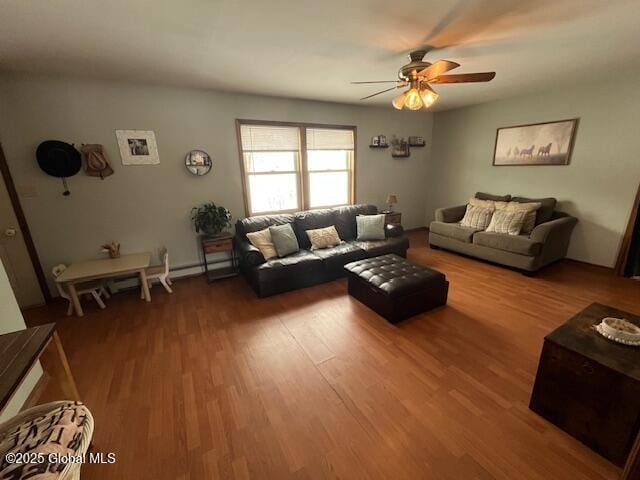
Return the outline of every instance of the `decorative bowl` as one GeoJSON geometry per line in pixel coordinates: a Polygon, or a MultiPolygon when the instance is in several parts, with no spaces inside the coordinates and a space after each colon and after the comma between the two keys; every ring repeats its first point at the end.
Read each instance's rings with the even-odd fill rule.
{"type": "Polygon", "coordinates": [[[601,323],[595,326],[596,331],[606,338],[623,344],[635,346],[640,346],[640,327],[639,327],[625,319],[610,317],[606,317],[601,322],[601,323]]]}

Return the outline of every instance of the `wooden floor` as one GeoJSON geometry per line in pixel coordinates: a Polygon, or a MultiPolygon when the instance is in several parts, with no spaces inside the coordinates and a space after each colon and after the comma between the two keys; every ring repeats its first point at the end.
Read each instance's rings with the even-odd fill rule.
{"type": "MultiPolygon", "coordinates": [[[[241,277],[208,285],[202,277],[175,281],[172,296],[157,286],[152,289],[152,304],[145,304],[134,291],[113,297],[104,312],[87,302],[85,318],[64,318],[64,306],[30,312],[31,318],[55,317],[80,391],[96,419],[95,449],[116,454],[117,464],[84,466],[82,480],[104,479],[319,478],[452,479],[616,479],[621,471],[526,408],[544,335],[595,300],[640,314],[640,282],[616,278],[608,270],[570,262],[553,265],[533,279],[506,269],[426,247],[426,233],[413,233],[409,259],[445,272],[451,284],[448,305],[394,327],[347,295],[345,280],[258,300],[241,277]]],[[[50,400],[58,395],[52,384],[43,395],[50,400]]]]}

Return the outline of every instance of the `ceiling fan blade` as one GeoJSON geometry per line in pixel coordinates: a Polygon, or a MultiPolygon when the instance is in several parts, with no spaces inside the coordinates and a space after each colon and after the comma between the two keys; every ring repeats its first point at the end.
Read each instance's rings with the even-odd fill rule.
{"type": "Polygon", "coordinates": [[[398,85],[394,87],[377,92],[367,96],[361,98],[360,100],[364,100],[381,94],[384,93],[406,86],[406,84],[401,84],[403,85],[398,85]]]}
{"type": "Polygon", "coordinates": [[[399,80],[391,80],[389,81],[353,81],[349,83],[354,84],[368,84],[387,83],[398,83],[401,81],[399,80]]]}
{"type": "Polygon", "coordinates": [[[417,75],[424,78],[424,80],[429,81],[433,78],[437,77],[442,74],[446,72],[456,68],[460,66],[458,63],[450,61],[444,60],[440,60],[436,62],[417,73],[417,75]]]}
{"type": "Polygon", "coordinates": [[[487,82],[492,80],[495,76],[495,72],[485,72],[483,73],[455,74],[447,75],[441,75],[428,81],[430,83],[438,84],[455,83],[487,82]]]}

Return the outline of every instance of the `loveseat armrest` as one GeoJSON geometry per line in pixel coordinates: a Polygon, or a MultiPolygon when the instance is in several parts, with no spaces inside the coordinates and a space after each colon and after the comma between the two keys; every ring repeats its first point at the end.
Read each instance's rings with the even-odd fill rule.
{"type": "Polygon", "coordinates": [[[399,237],[403,236],[404,232],[404,230],[402,226],[397,224],[388,224],[386,225],[385,226],[385,234],[387,238],[398,237],[399,237]]]}
{"type": "Polygon", "coordinates": [[[554,212],[554,216],[552,220],[540,224],[534,228],[529,238],[533,241],[538,242],[542,244],[542,250],[536,261],[538,268],[549,264],[565,257],[568,250],[571,234],[578,220],[575,218],[560,212],[554,212]]]}
{"type": "Polygon", "coordinates": [[[568,242],[571,233],[577,222],[576,218],[568,215],[564,215],[538,225],[534,228],[529,237],[532,241],[544,244],[550,242],[565,240],[568,242]]]}
{"type": "Polygon", "coordinates": [[[454,223],[459,222],[463,218],[466,211],[466,205],[461,205],[459,206],[450,207],[444,208],[440,208],[435,211],[435,217],[436,221],[447,223],[454,223]]]}
{"type": "Polygon", "coordinates": [[[234,239],[234,248],[238,256],[241,268],[253,268],[266,262],[266,261],[260,250],[251,244],[251,243],[236,236],[234,239]]]}

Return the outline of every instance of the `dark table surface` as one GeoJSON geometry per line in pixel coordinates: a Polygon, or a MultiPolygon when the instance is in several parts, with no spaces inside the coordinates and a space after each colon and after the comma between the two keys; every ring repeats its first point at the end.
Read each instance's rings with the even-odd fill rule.
{"type": "Polygon", "coordinates": [[[597,303],[593,303],[561,326],[545,337],[545,339],[578,353],[611,369],[640,381],[640,347],[624,345],[607,339],[599,334],[593,327],[601,322],[603,318],[608,317],[623,318],[640,327],[640,317],[631,313],[619,310],[612,307],[597,303]]]}
{"type": "Polygon", "coordinates": [[[18,331],[0,335],[0,409],[5,406],[50,340],[56,329],[56,323],[50,323],[44,325],[33,327],[18,331]]]}

